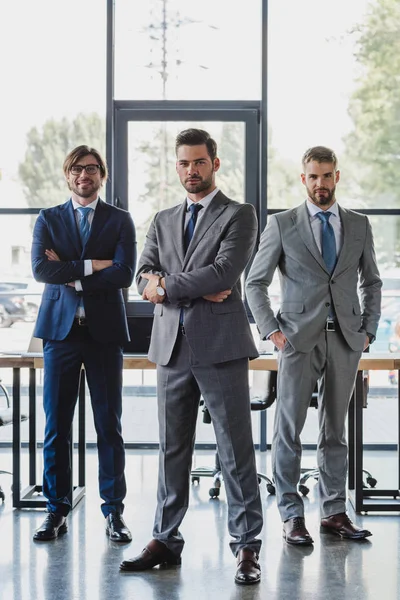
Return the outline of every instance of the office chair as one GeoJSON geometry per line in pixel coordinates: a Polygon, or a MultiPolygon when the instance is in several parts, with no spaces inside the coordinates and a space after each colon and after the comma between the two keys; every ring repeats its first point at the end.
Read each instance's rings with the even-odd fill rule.
{"type": "MultiPolygon", "coordinates": [[[[214,467],[198,467],[191,470],[191,480],[192,484],[200,482],[200,477],[213,477],[213,484],[209,491],[210,498],[215,498],[219,497],[222,480],[222,475],[218,452],[215,453],[215,463],[214,467]]],[[[267,372],[267,384],[261,393],[252,394],[250,405],[252,411],[258,411],[265,410],[272,405],[276,398],[276,386],[277,376],[276,372],[267,372]]],[[[258,472],[257,474],[259,485],[262,481],[266,482],[266,487],[270,494],[275,493],[273,482],[266,474],[258,472]]],[[[204,399],[200,399],[200,406],[203,406],[203,422],[211,424],[211,417],[206,405],[204,399]]]]}
{"type": "MultiPolygon", "coordinates": [[[[0,408],[0,427],[12,424],[13,420],[13,416],[12,411],[10,399],[7,389],[2,382],[0,378],[0,396],[5,398],[6,408],[0,408]]],[[[0,485],[0,501],[4,502],[5,498],[5,495],[3,490],[0,485]]],[[[12,473],[4,470],[0,470],[0,474],[8,474],[12,475],[12,473]]],[[[25,421],[28,417],[21,413],[21,421],[25,421]]]]}

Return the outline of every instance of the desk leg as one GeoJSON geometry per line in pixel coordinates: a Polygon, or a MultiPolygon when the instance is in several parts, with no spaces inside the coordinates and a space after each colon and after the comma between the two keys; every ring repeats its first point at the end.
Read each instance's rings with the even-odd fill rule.
{"type": "Polygon", "coordinates": [[[13,499],[13,507],[20,507],[20,487],[21,483],[20,470],[21,440],[20,427],[21,410],[20,409],[20,368],[13,368],[13,389],[12,393],[13,405],[13,440],[12,444],[13,456],[13,491],[12,495],[13,499]]]}
{"type": "Polygon", "coordinates": [[[363,372],[358,370],[354,392],[354,412],[354,469],[354,500],[352,502],[355,512],[360,513],[363,509],[363,425],[363,372]]]}
{"type": "Polygon", "coordinates": [[[36,439],[36,370],[30,367],[29,372],[29,485],[36,485],[36,452],[37,448],[36,439]]]}

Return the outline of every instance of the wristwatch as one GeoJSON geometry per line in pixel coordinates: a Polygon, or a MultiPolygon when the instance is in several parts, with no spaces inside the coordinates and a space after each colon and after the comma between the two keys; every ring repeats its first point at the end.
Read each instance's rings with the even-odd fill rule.
{"type": "Polygon", "coordinates": [[[159,296],[163,296],[165,295],[165,291],[161,284],[161,281],[162,277],[160,277],[159,276],[158,281],[156,288],[156,291],[159,296]]]}

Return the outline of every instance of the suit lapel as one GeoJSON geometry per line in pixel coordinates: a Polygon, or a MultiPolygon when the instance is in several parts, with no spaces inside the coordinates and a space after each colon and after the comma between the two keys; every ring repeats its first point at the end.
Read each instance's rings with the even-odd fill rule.
{"type": "Polygon", "coordinates": [[[352,243],[355,237],[354,225],[352,221],[351,216],[347,211],[343,209],[339,205],[339,213],[342,225],[343,231],[343,240],[342,247],[340,251],[337,263],[334,272],[335,276],[342,270],[350,253],[351,255],[351,249],[352,243]]]}
{"type": "Polygon", "coordinates": [[[218,192],[208,206],[204,215],[199,221],[195,228],[193,236],[186,253],[184,260],[183,267],[185,267],[188,261],[206,232],[225,209],[230,200],[221,192],[218,192]]]}
{"type": "Polygon", "coordinates": [[[71,200],[60,206],[60,212],[61,218],[65,226],[68,236],[70,239],[79,256],[81,255],[82,251],[82,246],[79,233],[76,222],[75,217],[73,205],[71,200]]]}
{"type": "Polygon", "coordinates": [[[99,237],[103,229],[107,223],[109,219],[109,208],[107,204],[99,198],[96,208],[90,230],[90,233],[82,253],[82,257],[87,254],[90,248],[96,245],[98,236],[99,237]]]}
{"type": "Polygon", "coordinates": [[[170,218],[170,229],[172,238],[175,248],[182,263],[184,262],[185,253],[184,244],[184,229],[185,217],[187,206],[186,198],[182,204],[177,206],[171,213],[170,218]]]}
{"type": "Polygon", "coordinates": [[[294,211],[293,218],[294,225],[296,228],[302,240],[313,257],[324,270],[329,274],[328,270],[316,243],[311,227],[306,201],[294,211]]]}

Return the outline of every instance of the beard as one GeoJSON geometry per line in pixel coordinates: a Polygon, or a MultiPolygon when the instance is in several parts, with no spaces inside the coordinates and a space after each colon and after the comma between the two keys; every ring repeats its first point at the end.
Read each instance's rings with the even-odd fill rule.
{"type": "Polygon", "coordinates": [[[101,186],[96,183],[91,181],[84,182],[89,185],[83,189],[81,187],[74,183],[68,185],[69,189],[73,192],[79,197],[84,198],[89,198],[98,192],[101,186]]]}
{"type": "Polygon", "coordinates": [[[205,191],[211,187],[212,183],[212,173],[210,176],[205,178],[197,177],[199,178],[192,178],[191,177],[192,181],[187,181],[182,182],[185,189],[188,193],[196,194],[205,191]]]}
{"type": "Polygon", "coordinates": [[[318,191],[325,192],[324,194],[320,194],[316,192],[312,192],[309,188],[306,188],[309,197],[313,202],[315,204],[319,206],[325,206],[333,204],[335,200],[335,194],[336,186],[334,186],[332,190],[325,188],[319,188],[318,191]]]}

